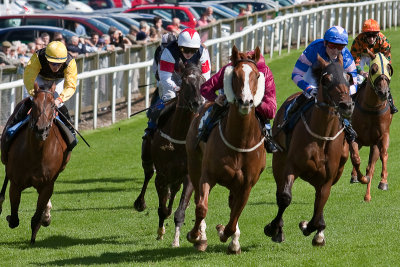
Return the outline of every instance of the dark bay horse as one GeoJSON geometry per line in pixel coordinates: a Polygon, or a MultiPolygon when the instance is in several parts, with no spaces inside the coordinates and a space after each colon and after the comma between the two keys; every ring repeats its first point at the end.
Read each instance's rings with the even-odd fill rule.
{"type": "Polygon", "coordinates": [[[257,46],[254,55],[250,58],[244,53],[240,53],[234,45],[231,58],[232,65],[226,68],[224,76],[224,92],[229,104],[228,113],[212,131],[207,142],[201,142],[197,147],[197,131],[201,117],[212,103],[207,103],[198,117],[194,119],[187,136],[188,171],[195,190],[196,216],[194,227],[187,235],[188,241],[192,242],[197,250],[205,251],[207,247],[207,239],[205,229],[205,219],[208,208],[208,197],[211,190],[217,183],[228,188],[229,192],[229,206],[231,210],[230,219],[226,226],[217,225],[217,231],[221,242],[226,242],[228,238],[232,236],[232,241],[227,248],[229,253],[241,253],[239,241],[240,231],[238,225],[238,220],[247,202],[251,190],[258,180],[266,165],[266,154],[263,144],[264,138],[255,114],[255,107],[261,103],[265,88],[265,79],[263,74],[258,71],[256,64],[260,57],[260,50],[257,46]]]}
{"type": "Polygon", "coordinates": [[[301,119],[296,125],[293,130],[291,139],[278,127],[283,121],[285,109],[289,101],[294,98],[296,94],[289,97],[278,110],[273,126],[273,137],[284,150],[273,154],[272,164],[273,172],[277,187],[276,196],[278,211],[277,215],[264,229],[264,233],[276,242],[284,242],[283,223],[282,217],[286,208],[290,205],[292,197],[292,187],[296,178],[300,177],[312,185],[315,189],[314,212],[310,222],[304,221],[300,222],[299,226],[304,235],[309,236],[312,232],[317,231],[311,244],[322,247],[325,243],[324,231],[325,225],[323,210],[330,194],[331,186],[335,184],[340,178],[349,154],[349,148],[344,136],[341,118],[350,118],[354,106],[349,93],[350,77],[343,69],[343,59],[340,54],[338,62],[328,63],[318,55],[319,67],[314,70],[314,76],[319,83],[319,87],[315,105],[301,115],[301,119]]]}
{"type": "MultiPolygon", "coordinates": [[[[173,113],[165,117],[161,116],[159,120],[167,119],[160,123],[158,128],[153,137],[151,147],[151,153],[156,173],[155,183],[159,201],[158,216],[159,214],[158,235],[157,239],[162,239],[165,233],[164,220],[169,217],[172,211],[174,199],[183,182],[184,186],[178,209],[175,213],[174,221],[176,226],[175,231],[175,237],[172,246],[177,248],[179,245],[180,229],[184,221],[185,215],[185,211],[188,205],[193,189],[188,176],[186,154],[185,143],[186,145],[186,136],[191,122],[197,114],[199,108],[204,101],[200,93],[200,86],[205,80],[202,74],[201,66],[189,63],[185,67],[182,63],[180,66],[182,82],[180,91],[177,94],[177,100],[171,104],[175,105],[173,113]]],[[[147,165],[149,169],[145,169],[145,181],[142,190],[135,203],[136,210],[144,210],[144,195],[147,185],[153,174],[153,166],[147,165]]]]}
{"type": "Polygon", "coordinates": [[[389,142],[389,133],[392,117],[388,101],[388,97],[390,90],[389,86],[393,70],[388,60],[380,53],[371,55],[372,59],[370,63],[369,75],[365,87],[359,89],[355,99],[355,109],[352,116],[353,127],[358,136],[350,149],[353,166],[352,175],[352,180],[363,176],[360,171],[360,165],[359,148],[366,146],[370,146],[369,161],[366,170],[366,176],[369,181],[364,199],[366,201],[371,201],[370,189],[376,162],[380,156],[382,164],[381,179],[378,188],[384,190],[388,190],[387,176],[388,178],[387,166],[389,142]]]}
{"type": "MultiPolygon", "coordinates": [[[[0,194],[0,211],[8,180],[10,181],[10,186],[9,193],[11,205],[11,215],[6,217],[10,228],[14,228],[19,225],[18,210],[22,191],[27,188],[33,186],[39,194],[35,213],[31,220],[32,235],[31,236],[31,245],[35,242],[37,233],[41,225],[46,226],[50,225],[51,219],[50,210],[52,206],[50,199],[53,192],[54,184],[59,174],[65,167],[70,158],[70,151],[67,151],[67,146],[59,129],[54,122],[56,108],[53,95],[55,90],[55,82],[49,90],[41,90],[35,82],[33,102],[28,124],[20,131],[12,142],[9,148],[7,162],[4,162],[6,175],[3,187],[0,194]]],[[[7,152],[2,150],[2,154],[7,152]]],[[[2,137],[5,136],[4,130],[2,137]]],[[[15,110],[18,110],[18,105],[15,110]]]]}

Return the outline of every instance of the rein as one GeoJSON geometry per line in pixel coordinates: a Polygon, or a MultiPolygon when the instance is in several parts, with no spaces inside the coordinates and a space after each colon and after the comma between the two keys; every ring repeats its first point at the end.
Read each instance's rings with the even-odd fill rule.
{"type": "Polygon", "coordinates": [[[264,143],[265,137],[262,138],[260,142],[253,147],[251,148],[245,149],[247,148],[238,148],[230,144],[225,138],[222,131],[221,125],[221,121],[219,121],[219,132],[222,140],[227,147],[237,152],[244,153],[246,153],[251,152],[255,150],[264,143]]]}
{"type": "Polygon", "coordinates": [[[304,125],[308,133],[312,136],[318,139],[325,141],[330,141],[334,140],[344,131],[344,127],[341,128],[335,136],[331,137],[324,137],[317,134],[313,132],[312,131],[309,127],[307,123],[303,114],[304,113],[301,113],[301,117],[304,125]]]}
{"type": "MultiPolygon", "coordinates": [[[[49,121],[49,125],[52,125],[53,120],[55,116],[55,108],[53,108],[53,118],[51,119],[48,118],[46,114],[44,114],[45,108],[45,106],[40,112],[38,116],[36,117],[38,118],[31,117],[33,122],[35,123],[31,123],[30,122],[30,127],[33,128],[34,128],[34,124],[36,124],[37,121],[39,117],[43,114],[45,115],[45,116],[49,121]]],[[[53,97],[53,93],[47,90],[41,90],[41,89],[37,91],[38,93],[42,92],[43,93],[51,94],[53,97]]]]}

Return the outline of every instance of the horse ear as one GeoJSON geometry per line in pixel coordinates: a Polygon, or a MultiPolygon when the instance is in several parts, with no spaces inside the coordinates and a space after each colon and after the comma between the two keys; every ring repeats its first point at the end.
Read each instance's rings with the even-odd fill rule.
{"type": "Polygon", "coordinates": [[[34,93],[37,94],[37,93],[40,89],[38,84],[35,80],[34,85],[34,93]]]}
{"type": "Polygon", "coordinates": [[[257,62],[259,61],[261,55],[260,48],[257,46],[255,50],[255,56],[254,61],[257,62]]]}
{"type": "Polygon", "coordinates": [[[54,93],[56,88],[56,84],[57,83],[53,82],[51,87],[50,90],[53,94],[54,93]]]}
{"type": "Polygon", "coordinates": [[[322,58],[318,53],[317,55],[317,59],[320,64],[322,68],[325,68],[329,63],[322,58]]]}
{"type": "Polygon", "coordinates": [[[234,45],[232,49],[232,53],[231,57],[232,65],[235,66],[236,64],[240,59],[239,51],[238,50],[235,45],[234,45]]]}
{"type": "Polygon", "coordinates": [[[393,69],[391,64],[387,64],[387,70],[390,76],[394,75],[393,74],[393,69]]]}

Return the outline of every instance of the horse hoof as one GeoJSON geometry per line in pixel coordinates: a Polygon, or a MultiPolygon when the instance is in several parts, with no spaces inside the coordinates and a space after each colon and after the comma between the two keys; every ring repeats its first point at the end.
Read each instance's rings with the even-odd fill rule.
{"type": "Polygon", "coordinates": [[[8,220],[9,226],[12,229],[17,227],[18,225],[19,227],[19,218],[18,218],[14,220],[13,221],[11,217],[9,214],[6,218],[7,222],[8,220]]]}
{"type": "Polygon", "coordinates": [[[272,241],[277,243],[281,243],[285,241],[285,238],[283,233],[281,232],[276,235],[272,237],[271,238],[272,241]]]}
{"type": "Polygon", "coordinates": [[[312,233],[307,230],[308,222],[306,221],[302,221],[299,223],[299,227],[303,234],[303,235],[308,236],[312,233]]]}
{"type": "Polygon", "coordinates": [[[357,176],[351,176],[350,183],[358,183],[359,182],[357,178],[357,176]]]}
{"type": "Polygon", "coordinates": [[[226,227],[221,224],[218,224],[216,227],[217,232],[221,242],[225,243],[227,241],[228,237],[226,237],[224,233],[225,228],[226,227]]]}
{"type": "Polygon", "coordinates": [[[43,225],[41,226],[48,227],[49,226],[51,222],[51,218],[47,219],[49,220],[42,220],[41,224],[43,225]]]}
{"type": "Polygon", "coordinates": [[[370,181],[370,177],[368,176],[361,176],[363,177],[358,180],[361,184],[368,184],[370,181]]]}
{"type": "Polygon", "coordinates": [[[312,240],[312,244],[313,246],[317,246],[321,247],[324,246],[326,242],[325,243],[325,239],[320,240],[315,238],[312,240]]]}
{"type": "Polygon", "coordinates": [[[33,237],[30,242],[30,245],[34,245],[35,243],[35,239],[33,237]]]}
{"type": "Polygon", "coordinates": [[[200,252],[204,252],[206,249],[208,245],[207,242],[207,240],[201,240],[197,242],[194,245],[195,248],[200,252]]]}
{"type": "Polygon", "coordinates": [[[145,202],[143,202],[138,199],[134,202],[134,209],[138,211],[139,212],[141,212],[145,210],[146,209],[146,205],[145,202]]]}
{"type": "Polygon", "coordinates": [[[194,238],[192,237],[191,232],[188,232],[186,237],[189,242],[195,244],[199,239],[198,235],[196,238],[194,238]]]}
{"type": "Polygon", "coordinates": [[[371,201],[371,197],[369,196],[365,196],[364,199],[365,202],[370,202],[371,201]]]}
{"type": "Polygon", "coordinates": [[[181,247],[180,246],[179,240],[177,241],[173,240],[175,241],[172,242],[172,247],[175,248],[181,247]]]}
{"type": "Polygon", "coordinates": [[[272,227],[270,222],[269,224],[264,227],[264,234],[269,237],[272,237],[273,236],[273,232],[272,227]]]}
{"type": "Polygon", "coordinates": [[[388,189],[388,185],[389,184],[385,183],[380,182],[378,186],[378,189],[385,191],[389,190],[388,189]]]}
{"type": "Polygon", "coordinates": [[[229,247],[228,246],[227,254],[232,255],[236,255],[241,254],[241,248],[239,248],[239,249],[235,251],[233,250],[229,247]]]}

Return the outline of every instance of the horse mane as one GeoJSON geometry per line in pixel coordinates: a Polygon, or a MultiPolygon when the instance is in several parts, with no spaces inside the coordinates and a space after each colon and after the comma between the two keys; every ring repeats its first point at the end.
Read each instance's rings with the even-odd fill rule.
{"type": "Polygon", "coordinates": [[[342,54],[339,54],[338,59],[338,61],[334,61],[328,62],[330,61],[325,61],[318,53],[317,56],[317,62],[318,62],[312,69],[312,75],[315,80],[318,81],[320,80],[326,67],[330,64],[338,64],[342,66],[343,68],[343,58],[342,54]]]}

